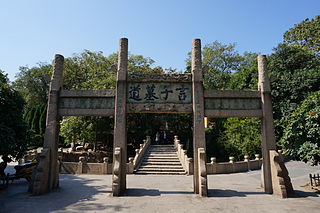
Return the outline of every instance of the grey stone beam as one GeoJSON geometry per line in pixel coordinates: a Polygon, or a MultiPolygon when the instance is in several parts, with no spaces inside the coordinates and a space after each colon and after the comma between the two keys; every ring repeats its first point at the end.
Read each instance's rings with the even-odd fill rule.
{"type": "Polygon", "coordinates": [[[60,98],[77,97],[111,97],[115,97],[115,90],[61,90],[60,94],[60,98]]]}

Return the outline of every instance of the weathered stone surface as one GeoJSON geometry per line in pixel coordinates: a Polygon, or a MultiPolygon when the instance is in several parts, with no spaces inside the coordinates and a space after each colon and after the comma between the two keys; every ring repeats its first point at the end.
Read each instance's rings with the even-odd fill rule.
{"type": "Polygon", "coordinates": [[[206,99],[205,100],[205,109],[225,110],[256,110],[261,109],[261,99],[259,98],[254,98],[256,99],[250,98],[208,98],[206,99]]]}
{"type": "Polygon", "coordinates": [[[204,148],[204,153],[206,146],[205,142],[204,121],[204,109],[203,86],[203,76],[202,72],[201,51],[201,43],[200,39],[194,39],[192,42],[192,54],[191,52],[192,60],[192,76],[193,98],[193,143],[194,157],[195,155],[194,162],[194,192],[199,195],[200,191],[200,178],[198,157],[198,148],[204,148]]]}
{"type": "Polygon", "coordinates": [[[204,97],[207,98],[245,98],[261,98],[261,95],[259,91],[255,91],[235,90],[205,90],[204,93],[204,97]]]}
{"type": "Polygon", "coordinates": [[[31,189],[33,194],[41,194],[51,190],[59,186],[58,153],[57,155],[58,150],[59,122],[58,108],[59,96],[59,91],[61,90],[62,82],[62,75],[64,63],[64,56],[56,54],[53,66],[53,73],[50,85],[48,102],[48,106],[46,123],[46,127],[44,139],[44,149],[47,154],[43,154],[43,158],[40,161],[36,172],[40,174],[35,175],[36,180],[32,181],[33,185],[30,189],[31,189]],[[46,173],[45,175],[42,173],[46,173]]]}
{"type": "Polygon", "coordinates": [[[207,178],[206,161],[206,156],[205,149],[203,148],[199,148],[198,151],[198,160],[199,178],[199,193],[201,197],[207,197],[208,193],[207,178]]]}
{"type": "Polygon", "coordinates": [[[270,160],[271,168],[272,182],[273,194],[277,195],[283,198],[287,198],[289,194],[293,193],[293,189],[290,178],[288,174],[288,172],[282,160],[282,158],[278,152],[274,150],[270,150],[270,160]]]}
{"type": "Polygon", "coordinates": [[[151,81],[150,82],[140,83],[142,82],[136,83],[128,83],[127,102],[130,103],[165,103],[188,104],[192,104],[192,85],[189,83],[155,83],[151,81]]]}
{"type": "Polygon", "coordinates": [[[60,92],[60,96],[61,98],[76,97],[90,97],[88,98],[95,97],[105,98],[110,97],[115,97],[115,90],[61,90],[60,92]]]}
{"type": "Polygon", "coordinates": [[[49,191],[49,185],[48,181],[51,179],[49,179],[50,171],[50,149],[44,148],[40,154],[39,155],[39,161],[37,166],[33,172],[33,176],[29,186],[29,192],[30,192],[34,195],[40,195],[45,193],[49,191]]]}
{"type": "Polygon", "coordinates": [[[192,113],[192,104],[155,104],[149,103],[151,104],[145,103],[147,104],[127,104],[127,112],[130,113],[192,113]]]}
{"type": "Polygon", "coordinates": [[[272,187],[271,172],[269,150],[276,150],[275,140],[275,136],[273,122],[273,117],[271,99],[270,85],[269,79],[266,68],[266,55],[259,55],[258,58],[259,84],[258,88],[260,89],[263,115],[262,120],[262,153],[263,161],[264,185],[264,189],[266,193],[272,193],[272,187]]]}
{"type": "MultiPolygon", "coordinates": [[[[114,149],[118,146],[121,150],[121,162],[118,174],[113,173],[113,175],[116,180],[117,185],[116,188],[118,190],[114,190],[115,194],[113,195],[117,196],[125,191],[126,187],[126,177],[127,145],[127,135],[126,118],[127,108],[126,104],[127,98],[127,78],[128,56],[128,39],[122,38],[119,42],[118,68],[117,77],[117,84],[115,102],[115,116],[114,139],[114,149]]],[[[116,157],[114,153],[114,165],[116,157]]]]}
{"type": "Polygon", "coordinates": [[[112,192],[113,196],[119,196],[122,192],[121,188],[122,164],[123,164],[122,159],[122,149],[119,147],[115,147],[114,152],[114,159],[113,168],[112,185],[112,192]]]}
{"type": "Polygon", "coordinates": [[[87,97],[74,97],[70,98],[60,98],[59,105],[59,109],[114,109],[114,98],[100,98],[94,97],[91,98],[87,97]]]}
{"type": "Polygon", "coordinates": [[[220,118],[233,117],[240,117],[244,118],[249,117],[256,117],[261,118],[263,114],[262,111],[263,110],[216,110],[208,109],[206,110],[205,111],[205,116],[208,117],[220,118]]]}
{"type": "Polygon", "coordinates": [[[185,82],[191,82],[192,79],[191,74],[132,74],[128,75],[128,81],[131,82],[180,82],[178,83],[185,82]]]}

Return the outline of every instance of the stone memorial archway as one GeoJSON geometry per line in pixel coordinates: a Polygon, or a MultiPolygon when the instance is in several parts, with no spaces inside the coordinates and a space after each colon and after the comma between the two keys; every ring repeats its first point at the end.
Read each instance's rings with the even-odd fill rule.
{"type": "Polygon", "coordinates": [[[276,151],[275,139],[272,114],[271,95],[270,85],[266,69],[266,57],[261,55],[258,57],[259,71],[259,91],[207,91],[203,89],[203,78],[201,56],[201,39],[193,39],[192,44],[192,74],[158,74],[128,75],[128,42],[127,38],[121,38],[119,44],[117,83],[116,90],[62,90],[62,77],[64,58],[60,55],[56,55],[53,67],[53,74],[50,86],[44,148],[40,156],[40,160],[30,186],[30,191],[35,195],[42,194],[58,187],[59,179],[57,158],[59,127],[59,116],[111,116],[115,117],[112,187],[113,196],[120,196],[126,189],[127,134],[126,129],[126,114],[131,113],[188,113],[193,114],[193,136],[194,164],[193,168],[194,192],[203,196],[207,196],[206,149],[205,144],[204,117],[259,117],[262,121],[262,141],[264,189],[266,193],[274,193],[286,197],[292,190],[291,182],[281,157],[276,151]]]}

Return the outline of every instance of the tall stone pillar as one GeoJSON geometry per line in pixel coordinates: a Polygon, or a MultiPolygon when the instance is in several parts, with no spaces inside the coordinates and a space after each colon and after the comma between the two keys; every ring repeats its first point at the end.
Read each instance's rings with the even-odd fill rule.
{"type": "Polygon", "coordinates": [[[263,113],[262,122],[262,145],[263,165],[264,189],[266,193],[273,193],[272,184],[271,172],[270,159],[270,155],[269,150],[276,150],[275,132],[274,131],[273,118],[271,98],[271,94],[270,83],[269,78],[267,72],[267,64],[265,55],[258,55],[258,70],[259,74],[258,81],[258,88],[261,93],[262,109],[263,113]]]}
{"type": "MultiPolygon", "coordinates": [[[[121,162],[119,176],[119,192],[113,192],[114,195],[117,196],[124,192],[126,188],[126,173],[127,151],[127,141],[126,118],[126,111],[127,89],[127,78],[128,56],[128,38],[121,38],[119,42],[118,65],[117,80],[117,84],[115,102],[115,111],[114,142],[114,146],[113,165],[116,165],[115,149],[120,147],[121,151],[121,162]]],[[[115,176],[114,169],[113,170],[113,176],[115,176]]]]}
{"type": "Polygon", "coordinates": [[[64,56],[56,54],[53,66],[53,73],[50,85],[48,103],[46,125],[44,140],[44,145],[42,153],[40,153],[40,159],[34,175],[33,174],[33,179],[30,185],[30,190],[34,195],[38,195],[50,191],[55,188],[59,187],[58,153],[59,124],[58,103],[59,97],[59,93],[61,89],[62,85],[62,78],[64,62],[64,56]]]}
{"type": "MultiPolygon", "coordinates": [[[[193,99],[193,133],[194,167],[194,192],[199,195],[200,190],[200,186],[199,182],[200,178],[199,167],[198,151],[200,147],[201,148],[206,149],[205,137],[204,124],[204,108],[203,85],[202,63],[201,58],[201,39],[193,39],[192,44],[192,77],[193,99]]],[[[206,179],[206,173],[205,176],[206,179]]],[[[205,158],[205,153],[204,156],[205,158]]],[[[203,179],[203,174],[202,177],[203,179]]]]}

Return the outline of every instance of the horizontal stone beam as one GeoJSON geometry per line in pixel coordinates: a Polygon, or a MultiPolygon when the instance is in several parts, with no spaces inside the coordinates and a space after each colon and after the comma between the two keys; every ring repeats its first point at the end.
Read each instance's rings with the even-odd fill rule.
{"type": "Polygon", "coordinates": [[[261,96],[260,91],[244,91],[226,90],[205,90],[204,93],[204,98],[261,98],[261,96]]]}
{"type": "Polygon", "coordinates": [[[60,98],[75,97],[114,97],[115,95],[115,90],[62,90],[60,93],[60,98]]]}
{"type": "Polygon", "coordinates": [[[149,82],[147,83],[154,82],[162,82],[160,83],[167,82],[179,82],[177,83],[186,82],[190,82],[192,81],[192,77],[191,74],[129,74],[128,77],[128,82],[149,82]]]}
{"type": "Polygon", "coordinates": [[[242,118],[249,117],[256,117],[261,118],[263,114],[262,115],[262,110],[205,110],[205,116],[208,117],[220,118],[231,117],[244,117],[242,118]]]}
{"type": "Polygon", "coordinates": [[[130,113],[192,113],[192,104],[127,104],[127,112],[130,113]]]}
{"type": "Polygon", "coordinates": [[[114,114],[114,109],[59,109],[59,115],[62,116],[113,116],[114,114]]]}

